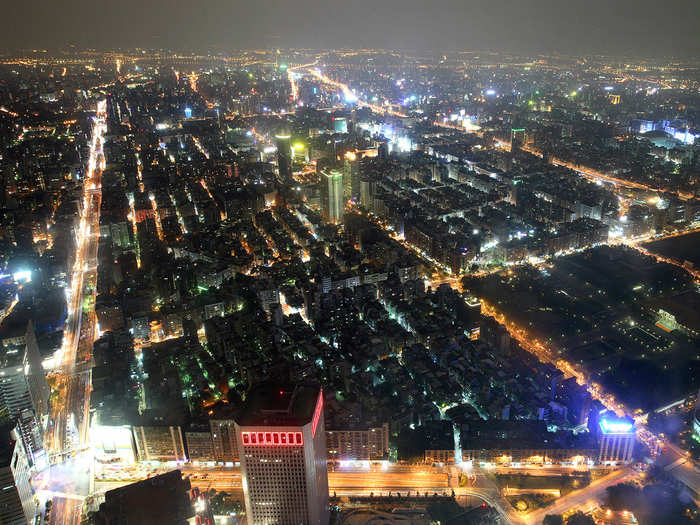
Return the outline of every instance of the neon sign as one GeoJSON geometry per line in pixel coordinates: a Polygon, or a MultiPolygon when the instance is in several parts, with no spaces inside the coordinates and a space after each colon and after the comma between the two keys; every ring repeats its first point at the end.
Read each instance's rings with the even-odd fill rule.
{"type": "Polygon", "coordinates": [[[303,436],[301,432],[279,432],[241,432],[242,440],[244,445],[261,446],[299,446],[303,445],[303,436]]]}
{"type": "Polygon", "coordinates": [[[316,429],[321,415],[323,404],[323,394],[321,389],[319,395],[313,417],[312,422],[312,437],[315,437],[316,429]]]}

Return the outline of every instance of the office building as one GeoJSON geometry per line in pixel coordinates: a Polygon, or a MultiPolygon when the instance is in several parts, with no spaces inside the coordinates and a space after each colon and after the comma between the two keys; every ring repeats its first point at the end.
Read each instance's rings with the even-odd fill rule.
{"type": "Polygon", "coordinates": [[[276,141],[278,165],[278,169],[280,177],[283,181],[289,181],[292,177],[292,159],[291,134],[286,131],[282,131],[275,136],[276,141]]]}
{"type": "Polygon", "coordinates": [[[183,479],[180,470],[175,470],[106,492],[104,501],[93,518],[94,525],[114,525],[121,524],[158,525],[162,524],[185,525],[195,513],[190,498],[190,483],[188,479],[183,479]]]}
{"type": "Polygon", "coordinates": [[[245,405],[240,415],[236,420],[236,433],[240,456],[246,513],[249,525],[287,524],[327,525],[329,520],[328,485],[326,458],[326,438],[323,409],[323,394],[320,387],[309,385],[292,386],[263,383],[253,388],[247,395],[245,405]]]}
{"type": "Polygon", "coordinates": [[[635,428],[632,422],[606,414],[601,417],[599,422],[600,430],[600,448],[598,461],[601,463],[611,462],[618,463],[627,463],[631,461],[634,445],[636,438],[635,428]]]}
{"type": "Polygon", "coordinates": [[[12,425],[6,425],[0,428],[0,482],[3,488],[0,492],[0,522],[4,525],[25,525],[34,521],[37,506],[30,483],[30,469],[29,460],[21,438],[16,428],[13,429],[12,425]]]}
{"type": "Polygon", "coordinates": [[[321,177],[321,186],[320,190],[321,198],[321,211],[323,216],[326,220],[335,224],[341,224],[344,212],[344,200],[343,195],[344,191],[343,180],[343,172],[335,169],[325,168],[320,171],[321,177]]]}
{"type": "Polygon", "coordinates": [[[330,430],[326,432],[327,448],[328,460],[379,460],[388,458],[389,450],[389,431],[388,424],[385,424],[380,427],[358,430],[330,430]]]}

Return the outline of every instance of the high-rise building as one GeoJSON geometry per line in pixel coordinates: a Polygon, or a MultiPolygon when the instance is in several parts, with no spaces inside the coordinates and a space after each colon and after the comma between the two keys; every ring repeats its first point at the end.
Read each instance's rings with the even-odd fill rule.
{"type": "Polygon", "coordinates": [[[289,181],[292,177],[292,159],[291,138],[291,134],[286,131],[281,131],[275,136],[276,140],[278,167],[280,178],[284,181],[289,181]]]}
{"type": "Polygon", "coordinates": [[[321,186],[320,190],[321,196],[321,209],[323,217],[328,221],[337,224],[342,222],[344,210],[344,200],[343,195],[344,191],[343,180],[343,172],[335,169],[325,168],[320,171],[321,177],[321,186]]]}
{"type": "Polygon", "coordinates": [[[34,522],[36,511],[36,504],[30,483],[30,467],[28,457],[21,438],[16,428],[9,426],[0,427],[0,482],[4,488],[0,492],[0,523],[10,525],[26,525],[34,522]]]}
{"type": "Polygon", "coordinates": [[[33,409],[39,421],[48,414],[48,404],[50,391],[41,362],[41,358],[32,322],[29,321],[22,344],[4,346],[0,358],[0,398],[14,419],[24,410],[33,409]]]}
{"type": "Polygon", "coordinates": [[[526,132],[524,128],[513,128],[511,131],[511,151],[515,151],[525,145],[527,137],[526,136],[526,132]]]}
{"type": "Polygon", "coordinates": [[[239,449],[247,519],[249,525],[284,524],[293,524],[326,525],[329,521],[328,482],[326,460],[326,436],[324,422],[322,389],[318,386],[306,385],[291,386],[264,383],[258,385],[247,395],[244,409],[236,420],[235,426],[239,449]]]}
{"type": "Polygon", "coordinates": [[[634,424],[627,420],[617,418],[609,414],[605,414],[599,419],[600,433],[600,441],[599,462],[603,463],[607,462],[624,463],[631,461],[633,449],[636,438],[636,434],[634,424]]]}

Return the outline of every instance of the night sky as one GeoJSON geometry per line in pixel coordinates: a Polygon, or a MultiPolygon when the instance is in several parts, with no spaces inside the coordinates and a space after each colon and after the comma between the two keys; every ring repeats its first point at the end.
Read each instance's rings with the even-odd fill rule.
{"type": "Polygon", "coordinates": [[[700,0],[363,0],[249,0],[193,0],[186,2],[179,0],[31,0],[19,1],[3,0],[0,36],[0,47],[7,49],[34,47],[60,48],[68,44],[103,49],[143,47],[175,49],[185,51],[232,50],[241,48],[272,47],[352,48],[378,47],[426,52],[447,52],[455,50],[504,51],[529,53],[594,54],[659,57],[670,55],[689,58],[700,57],[700,0]]]}

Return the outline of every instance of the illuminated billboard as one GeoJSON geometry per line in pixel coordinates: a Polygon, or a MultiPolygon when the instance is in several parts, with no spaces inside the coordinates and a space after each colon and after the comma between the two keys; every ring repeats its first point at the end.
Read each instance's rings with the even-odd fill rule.
{"type": "Polygon", "coordinates": [[[633,423],[624,420],[605,418],[600,419],[600,426],[603,433],[608,434],[631,434],[635,431],[633,423]]]}

